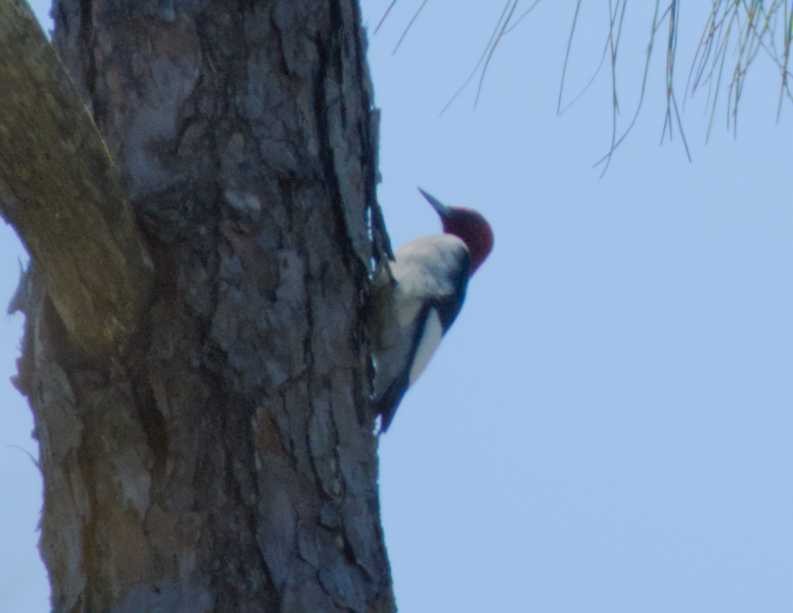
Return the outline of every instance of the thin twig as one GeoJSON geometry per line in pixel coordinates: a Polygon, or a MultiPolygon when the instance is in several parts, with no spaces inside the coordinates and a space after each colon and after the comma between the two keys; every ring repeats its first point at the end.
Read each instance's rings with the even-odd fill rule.
{"type": "Polygon", "coordinates": [[[381,28],[391,11],[394,7],[397,1],[398,0],[392,0],[386,9],[380,20],[375,28],[374,32],[376,35],[381,28]]]}
{"type": "Polygon", "coordinates": [[[539,5],[542,0],[535,0],[532,5],[528,8],[515,19],[512,24],[504,33],[505,35],[510,33],[515,30],[526,17],[539,5]]]}
{"type": "Polygon", "coordinates": [[[411,29],[417,19],[430,0],[423,0],[422,2],[409,21],[407,25],[403,31],[394,48],[391,54],[396,54],[402,43],[411,29]]]}
{"type": "Polygon", "coordinates": [[[649,43],[647,48],[639,99],[633,116],[627,128],[616,142],[612,144],[612,148],[593,165],[597,167],[606,163],[603,173],[607,168],[614,151],[625,139],[632,130],[635,125],[643,105],[645,98],[650,65],[654,46],[656,32],[658,27],[659,5],[659,0],[656,0],[654,17],[653,17],[649,43]]]}
{"type": "Polygon", "coordinates": [[[485,61],[489,50],[496,39],[502,27],[502,23],[506,17],[509,6],[509,2],[506,3],[487,43],[474,67],[464,81],[458,88],[440,111],[441,115],[445,113],[468,86],[474,78],[485,61]]]}
{"type": "Polygon", "coordinates": [[[483,88],[484,82],[488,69],[499,43],[503,37],[518,4],[519,0],[509,0],[508,4],[511,4],[509,11],[504,21],[501,29],[492,44],[488,52],[480,74],[480,79],[478,84],[473,107],[477,107],[483,88]]]}
{"type": "MultiPolygon", "coordinates": [[[[557,103],[557,114],[559,113],[561,108],[566,78],[572,47],[574,37],[582,4],[582,0],[577,0],[566,48],[557,103]]],[[[607,44],[604,48],[603,58],[608,47],[607,44]]],[[[595,74],[596,76],[599,71],[599,68],[595,74]]]]}

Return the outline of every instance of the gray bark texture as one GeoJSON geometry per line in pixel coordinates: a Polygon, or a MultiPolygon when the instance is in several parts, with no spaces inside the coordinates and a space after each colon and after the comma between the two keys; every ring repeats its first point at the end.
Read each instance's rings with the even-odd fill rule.
{"type": "MultiPolygon", "coordinates": [[[[60,202],[52,190],[26,191],[3,155],[6,133],[0,128],[0,203],[32,252],[33,265],[13,303],[27,315],[17,384],[32,405],[44,479],[41,551],[50,576],[54,612],[392,612],[395,607],[379,515],[376,442],[370,405],[371,369],[365,321],[371,268],[388,249],[376,199],[376,128],[358,0],[55,0],[53,43],[74,85],[103,137],[114,164],[87,160],[79,147],[40,159],[41,170],[77,167],[65,184],[91,184],[94,191],[64,190],[60,202]],[[124,334],[92,340],[90,329],[117,316],[121,310],[124,334]],[[76,276],[63,285],[53,262],[60,258],[76,276]],[[36,218],[23,228],[12,211],[36,208],[36,218]],[[96,307],[75,324],[74,306],[82,300],[96,307]],[[98,237],[115,237],[106,251],[86,252],[98,237]],[[58,233],[60,206],[70,220],[67,233],[58,233]]],[[[52,113],[66,118],[52,132],[73,130],[76,142],[88,142],[92,126],[57,96],[52,113]]],[[[31,156],[42,155],[47,143],[31,145],[31,156]]],[[[21,0],[0,0],[0,6],[21,6],[21,0]]]]}

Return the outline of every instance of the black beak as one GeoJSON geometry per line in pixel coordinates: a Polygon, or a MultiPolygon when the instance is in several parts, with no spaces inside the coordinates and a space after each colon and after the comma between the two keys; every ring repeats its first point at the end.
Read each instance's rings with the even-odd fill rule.
{"type": "Polygon", "coordinates": [[[449,213],[448,207],[441,202],[436,198],[419,187],[418,190],[434,209],[441,218],[447,218],[449,213]]]}

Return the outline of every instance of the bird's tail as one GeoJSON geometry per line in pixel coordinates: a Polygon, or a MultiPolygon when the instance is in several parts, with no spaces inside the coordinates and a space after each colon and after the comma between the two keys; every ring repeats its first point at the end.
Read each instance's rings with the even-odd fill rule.
{"type": "Polygon", "coordinates": [[[381,434],[387,431],[396,413],[396,411],[406,391],[407,387],[405,379],[406,375],[393,381],[379,398],[374,401],[375,412],[381,416],[380,426],[378,434],[381,434]]]}

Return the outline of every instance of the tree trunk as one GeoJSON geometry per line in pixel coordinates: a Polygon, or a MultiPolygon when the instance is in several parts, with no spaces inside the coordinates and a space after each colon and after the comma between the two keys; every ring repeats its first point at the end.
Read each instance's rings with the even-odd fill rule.
{"type": "MultiPolygon", "coordinates": [[[[374,193],[376,137],[358,0],[189,1],[185,0],[54,0],[54,45],[86,102],[120,172],[121,182],[154,263],[154,288],[134,334],[121,346],[88,352],[78,329],[66,324],[47,261],[36,261],[21,305],[28,317],[18,384],[33,406],[44,480],[41,550],[52,582],[52,606],[55,611],[172,611],[387,612],[395,609],[379,516],[376,443],[369,403],[371,376],[365,317],[371,266],[387,248],[374,193]]],[[[100,271],[106,263],[95,258],[86,267],[100,271]]]]}

